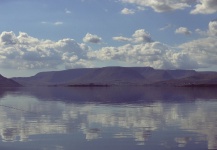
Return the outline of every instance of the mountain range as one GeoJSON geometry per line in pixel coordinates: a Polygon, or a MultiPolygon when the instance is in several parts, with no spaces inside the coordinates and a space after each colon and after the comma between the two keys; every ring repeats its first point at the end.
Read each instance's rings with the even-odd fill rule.
{"type": "Polygon", "coordinates": [[[198,72],[194,70],[162,70],[156,69],[149,67],[105,67],[101,68],[87,68],[73,69],[58,71],[41,72],[33,76],[29,77],[17,77],[11,79],[24,86],[130,86],[128,85],[135,86],[194,86],[217,86],[217,72],[198,72]]]}

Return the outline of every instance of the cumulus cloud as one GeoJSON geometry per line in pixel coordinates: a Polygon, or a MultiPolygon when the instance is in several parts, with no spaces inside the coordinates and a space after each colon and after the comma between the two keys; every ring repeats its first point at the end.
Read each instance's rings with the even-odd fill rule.
{"type": "Polygon", "coordinates": [[[190,35],[192,33],[188,28],[184,27],[181,27],[175,30],[176,35],[177,34],[179,34],[190,35]]]}
{"type": "MultiPolygon", "coordinates": [[[[150,34],[144,29],[137,30],[129,37],[118,36],[113,38],[112,40],[128,42],[128,43],[121,46],[109,46],[94,50],[83,43],[79,43],[72,39],[67,38],[56,41],[38,39],[28,35],[27,33],[21,32],[17,35],[13,32],[2,32],[0,35],[0,67],[19,69],[24,69],[57,68],[60,66],[65,66],[65,68],[96,67],[94,64],[104,61],[109,62],[120,62],[127,65],[134,66],[149,66],[160,69],[196,69],[206,67],[215,67],[217,63],[217,53],[216,49],[217,45],[217,39],[216,35],[217,33],[216,27],[217,25],[216,21],[211,21],[208,25],[205,36],[199,38],[173,47],[169,45],[153,40],[150,34]]],[[[100,37],[88,33],[84,38],[84,42],[88,42],[97,43],[101,41],[100,37]]],[[[181,33],[186,34],[186,31],[181,33]]]]}
{"type": "Polygon", "coordinates": [[[78,66],[81,67],[88,67],[92,65],[87,59],[86,53],[89,50],[88,47],[78,43],[72,39],[63,39],[56,42],[49,40],[41,40],[30,36],[26,33],[20,32],[17,37],[12,31],[10,32],[2,32],[0,36],[1,41],[0,42],[0,67],[19,69],[29,69],[52,68],[56,68],[61,65],[65,65],[65,67],[69,68],[69,66],[74,67],[78,66]]]}
{"type": "Polygon", "coordinates": [[[197,61],[200,67],[209,67],[213,65],[217,64],[217,53],[216,49],[217,45],[216,41],[217,41],[216,37],[205,37],[207,38],[203,38],[195,40],[194,40],[190,42],[185,43],[179,46],[182,50],[183,52],[188,54],[188,55],[192,57],[190,58],[197,61]]]}
{"type": "Polygon", "coordinates": [[[217,12],[217,1],[215,0],[199,0],[197,6],[196,4],[195,9],[194,8],[191,12],[191,14],[212,14],[217,12]]]}
{"type": "Polygon", "coordinates": [[[177,0],[119,0],[123,3],[128,3],[138,5],[136,6],[141,7],[143,8],[148,7],[152,8],[155,12],[160,12],[158,13],[164,12],[178,10],[182,10],[188,8],[195,7],[189,12],[192,14],[212,14],[217,12],[217,1],[215,0],[177,0]]]}
{"type": "Polygon", "coordinates": [[[99,59],[104,61],[105,60],[116,60],[126,62],[132,64],[144,66],[152,66],[150,67],[165,69],[184,68],[188,69],[193,68],[197,68],[198,66],[197,62],[191,58],[188,54],[189,53],[179,52],[174,52],[172,48],[167,45],[163,44],[159,42],[154,42],[150,43],[145,43],[133,45],[129,44],[123,46],[117,47],[105,47],[98,51],[92,52],[89,53],[89,57],[99,59]]]}
{"type": "Polygon", "coordinates": [[[133,41],[131,40],[133,39],[121,36],[117,36],[119,37],[113,37],[112,39],[116,41],[129,42],[133,41]]]}
{"type": "Polygon", "coordinates": [[[192,0],[184,0],[180,1],[168,0],[120,0],[124,3],[128,3],[135,4],[141,7],[151,7],[154,11],[159,12],[163,12],[175,10],[180,10],[190,7],[190,5],[189,5],[192,0]]]}
{"type": "Polygon", "coordinates": [[[215,36],[213,37],[217,36],[217,20],[212,20],[214,21],[210,21],[208,25],[208,29],[206,30],[197,29],[194,31],[200,35],[207,37],[211,37],[215,36]]]}
{"type": "Polygon", "coordinates": [[[94,44],[99,43],[100,43],[102,39],[102,38],[96,35],[95,35],[88,33],[87,33],[83,39],[83,43],[84,42],[88,43],[86,42],[92,43],[96,43],[94,44]]]}
{"type": "Polygon", "coordinates": [[[208,25],[209,28],[209,32],[208,30],[209,35],[217,36],[217,20],[209,22],[209,27],[208,25]]]}
{"type": "Polygon", "coordinates": [[[2,34],[0,36],[1,43],[5,45],[9,45],[16,44],[17,43],[17,39],[14,33],[12,31],[10,32],[2,32],[2,34]]]}
{"type": "Polygon", "coordinates": [[[121,12],[121,14],[127,15],[134,14],[136,12],[134,10],[126,8],[124,8],[121,12]]]}
{"type": "MultiPolygon", "coordinates": [[[[117,47],[104,47],[97,51],[91,51],[88,53],[88,57],[94,59],[105,61],[109,61],[110,60],[115,61],[119,61],[127,63],[127,64],[145,66],[150,66],[155,68],[166,69],[195,69],[209,67],[217,65],[217,54],[216,49],[217,45],[216,42],[217,40],[215,36],[209,36],[204,38],[200,38],[196,40],[184,43],[178,46],[174,47],[156,41],[148,42],[142,42],[147,38],[138,38],[144,35],[148,35],[149,39],[151,39],[150,34],[146,34],[145,30],[136,30],[132,37],[130,41],[140,41],[138,42],[132,42],[129,44],[117,47]]],[[[211,28],[216,25],[211,23],[209,29],[210,30],[215,30],[215,28],[211,28]]],[[[119,39],[125,39],[123,36],[119,39]]]]}
{"type": "Polygon", "coordinates": [[[136,30],[134,34],[133,33],[133,37],[136,43],[143,42],[152,42],[152,40],[150,34],[143,29],[139,29],[141,30],[136,30]]]}
{"type": "Polygon", "coordinates": [[[140,30],[136,30],[132,35],[132,37],[129,37],[131,38],[121,36],[113,37],[113,40],[118,41],[126,42],[137,43],[146,43],[153,42],[153,41],[149,33],[143,29],[138,29],[140,30]]]}

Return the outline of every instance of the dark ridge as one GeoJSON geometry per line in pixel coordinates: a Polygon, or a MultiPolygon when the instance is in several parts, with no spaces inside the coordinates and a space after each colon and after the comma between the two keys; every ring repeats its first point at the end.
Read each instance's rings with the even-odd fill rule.
{"type": "Polygon", "coordinates": [[[182,86],[199,85],[214,86],[210,84],[217,84],[217,72],[197,72],[193,70],[162,70],[154,69],[150,67],[105,67],[101,68],[86,68],[74,69],[59,71],[42,72],[30,77],[11,78],[22,85],[29,86],[91,86],[102,85],[117,86],[122,85],[126,86],[130,85],[137,86],[182,86]]]}
{"type": "Polygon", "coordinates": [[[141,74],[134,70],[130,68],[120,67],[107,67],[103,68],[100,68],[92,70],[83,76],[71,82],[82,83],[88,83],[92,82],[97,84],[108,83],[113,84],[111,83],[130,82],[134,82],[138,81],[145,80],[145,79],[141,74]]]}
{"type": "Polygon", "coordinates": [[[188,85],[183,85],[183,87],[217,87],[217,84],[190,84],[188,85]]]}
{"type": "Polygon", "coordinates": [[[8,79],[4,77],[0,74],[0,87],[18,87],[22,86],[22,85],[18,83],[11,79],[8,79]]]}
{"type": "Polygon", "coordinates": [[[109,85],[105,84],[97,84],[92,83],[88,84],[78,84],[66,85],[69,87],[109,87],[109,85]]]}

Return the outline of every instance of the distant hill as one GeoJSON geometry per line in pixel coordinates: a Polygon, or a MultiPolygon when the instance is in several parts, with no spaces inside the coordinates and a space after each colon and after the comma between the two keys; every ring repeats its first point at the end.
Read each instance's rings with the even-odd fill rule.
{"type": "Polygon", "coordinates": [[[17,87],[22,86],[20,84],[16,82],[11,79],[8,79],[4,77],[1,75],[0,76],[0,87],[17,87]]]}
{"type": "Polygon", "coordinates": [[[207,87],[205,86],[212,87],[217,87],[217,72],[197,72],[197,73],[191,76],[183,78],[170,80],[168,81],[162,81],[154,83],[153,85],[166,86],[170,86],[193,87],[207,87]]]}
{"type": "Polygon", "coordinates": [[[129,85],[164,86],[184,86],[191,85],[210,84],[214,85],[216,83],[217,85],[217,72],[197,72],[193,70],[160,70],[149,67],[105,67],[101,68],[88,68],[74,69],[58,71],[42,72],[30,77],[25,77],[11,78],[20,84],[27,86],[69,86],[67,85],[74,86],[101,86],[106,85],[104,86],[121,85],[129,85]]]}
{"type": "Polygon", "coordinates": [[[84,75],[93,69],[84,68],[86,69],[73,69],[69,70],[57,71],[41,72],[36,74],[36,75],[29,77],[25,77],[11,78],[15,81],[23,85],[28,86],[50,85],[59,84],[67,83],[84,75]]]}

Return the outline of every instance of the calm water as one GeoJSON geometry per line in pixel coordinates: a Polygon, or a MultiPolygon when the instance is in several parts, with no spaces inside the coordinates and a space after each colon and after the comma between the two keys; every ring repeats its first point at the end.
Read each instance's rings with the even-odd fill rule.
{"type": "Polygon", "coordinates": [[[0,149],[9,150],[29,150],[33,149],[40,150],[85,150],[89,149],[94,150],[116,150],[120,149],[127,150],[152,150],[183,149],[187,150],[194,149],[198,150],[213,149],[217,149],[217,89],[201,88],[141,88],[137,87],[125,88],[120,88],[28,88],[0,90],[0,149]]]}

